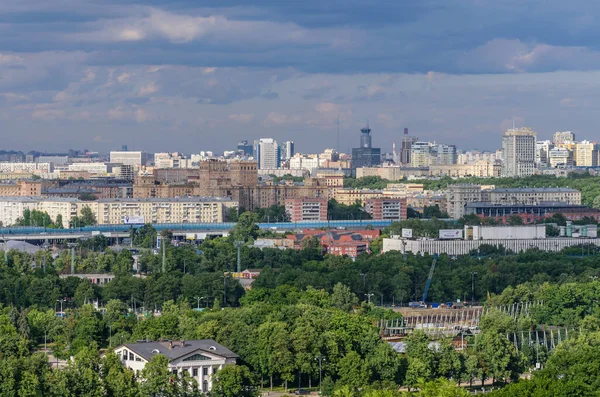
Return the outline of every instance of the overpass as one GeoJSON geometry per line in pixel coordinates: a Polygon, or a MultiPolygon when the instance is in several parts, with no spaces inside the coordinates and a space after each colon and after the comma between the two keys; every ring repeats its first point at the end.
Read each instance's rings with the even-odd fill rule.
{"type": "MultiPolygon", "coordinates": [[[[64,229],[53,229],[33,226],[11,227],[0,227],[0,240],[47,241],[75,240],[83,238],[88,238],[101,234],[109,238],[125,238],[130,237],[132,228],[139,228],[144,225],[136,225],[119,224],[115,225],[101,225],[64,229]]],[[[259,229],[284,232],[310,228],[311,229],[363,229],[369,226],[376,228],[382,228],[392,225],[392,220],[343,220],[339,221],[315,221],[258,223],[259,229]]],[[[197,239],[203,239],[209,236],[226,236],[236,223],[232,222],[225,223],[160,223],[151,225],[159,232],[165,230],[172,232],[175,237],[184,237],[195,232],[197,239]]]]}

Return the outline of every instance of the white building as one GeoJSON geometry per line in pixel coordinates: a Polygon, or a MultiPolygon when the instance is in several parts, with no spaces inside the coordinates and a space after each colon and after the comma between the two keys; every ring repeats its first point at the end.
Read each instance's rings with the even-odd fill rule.
{"type": "Polygon", "coordinates": [[[102,162],[88,162],[84,163],[76,163],[68,165],[68,171],[87,172],[91,174],[107,174],[108,168],[106,164],[102,162]]]}
{"type": "Polygon", "coordinates": [[[298,153],[292,157],[289,161],[289,168],[295,170],[306,170],[312,175],[314,171],[320,167],[320,161],[318,155],[310,154],[300,154],[298,153]]]}
{"type": "Polygon", "coordinates": [[[35,174],[40,173],[49,173],[53,172],[53,165],[50,163],[45,163],[39,162],[35,163],[15,162],[0,162],[0,172],[30,172],[35,174]]]}
{"type": "Polygon", "coordinates": [[[562,148],[556,147],[549,151],[549,166],[553,168],[557,168],[571,166],[573,165],[573,159],[572,152],[566,148],[562,148]]]}
{"type": "Polygon", "coordinates": [[[147,161],[147,153],[140,151],[110,151],[110,163],[120,163],[126,165],[130,165],[137,169],[141,168],[141,167],[146,165],[147,161]]]}
{"type": "Polygon", "coordinates": [[[502,177],[524,177],[533,175],[535,172],[536,148],[536,133],[529,128],[520,128],[516,129],[511,129],[507,130],[502,139],[503,160],[502,169],[502,177]]]}
{"type": "Polygon", "coordinates": [[[124,365],[139,374],[150,360],[156,355],[162,354],[169,359],[169,370],[173,375],[180,376],[186,373],[197,381],[201,392],[206,393],[212,391],[214,375],[226,365],[235,365],[238,355],[213,340],[192,340],[190,341],[140,342],[121,345],[115,349],[115,353],[120,357],[124,365]]]}
{"type": "Polygon", "coordinates": [[[412,142],[410,157],[411,161],[410,163],[411,167],[427,167],[435,162],[435,158],[432,152],[433,144],[429,142],[412,142]]]}
{"type": "Polygon", "coordinates": [[[536,141],[536,164],[540,167],[545,168],[549,166],[549,158],[550,150],[554,148],[554,146],[552,142],[548,140],[543,141],[536,141]]]}
{"type": "Polygon", "coordinates": [[[258,168],[279,168],[281,161],[281,156],[280,149],[276,140],[272,138],[262,138],[254,142],[255,147],[254,152],[258,162],[258,168]]]}

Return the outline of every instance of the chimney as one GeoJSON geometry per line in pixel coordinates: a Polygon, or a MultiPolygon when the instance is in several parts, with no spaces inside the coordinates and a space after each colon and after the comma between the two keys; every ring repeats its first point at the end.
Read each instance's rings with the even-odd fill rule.
{"type": "Polygon", "coordinates": [[[171,341],[169,341],[169,349],[171,350],[173,347],[173,342],[171,341]]]}
{"type": "Polygon", "coordinates": [[[181,343],[181,347],[185,347],[185,340],[182,340],[181,343]]]}

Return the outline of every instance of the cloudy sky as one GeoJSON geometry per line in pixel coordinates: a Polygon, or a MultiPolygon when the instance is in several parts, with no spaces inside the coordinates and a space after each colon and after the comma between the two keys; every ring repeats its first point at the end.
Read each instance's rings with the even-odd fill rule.
{"type": "Polygon", "coordinates": [[[141,1],[25,0],[0,2],[0,131],[3,149],[55,151],[68,148],[86,148],[103,152],[125,145],[150,151],[220,151],[233,148],[238,140],[265,137],[295,141],[298,151],[313,151],[336,146],[336,125],[339,118],[341,151],[358,144],[359,128],[368,120],[373,132],[373,143],[388,152],[405,127],[420,138],[455,144],[464,149],[494,149],[500,145],[501,132],[513,123],[531,127],[545,140],[556,130],[574,130],[580,138],[599,140],[598,120],[600,97],[599,2],[584,0],[375,0],[255,0],[147,0],[141,1]]]}

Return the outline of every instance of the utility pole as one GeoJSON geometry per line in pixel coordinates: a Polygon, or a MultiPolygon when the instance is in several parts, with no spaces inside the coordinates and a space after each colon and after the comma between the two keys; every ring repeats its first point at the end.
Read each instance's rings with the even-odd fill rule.
{"type": "Polygon", "coordinates": [[[227,297],[226,292],[227,284],[226,282],[227,278],[224,274],[224,276],[222,276],[224,280],[224,293],[223,291],[224,297],[224,306],[222,307],[226,307],[227,302],[226,299],[226,295],[227,297]]]}
{"type": "Polygon", "coordinates": [[[46,269],[47,253],[48,245],[47,240],[43,245],[44,252],[43,265],[43,272],[46,273],[46,269]]]}
{"type": "Polygon", "coordinates": [[[315,357],[315,360],[318,360],[319,364],[319,395],[323,394],[322,393],[322,385],[321,387],[322,381],[322,361],[326,361],[326,358],[321,355],[317,355],[319,356],[315,357]]]}
{"type": "Polygon", "coordinates": [[[366,273],[362,273],[361,271],[360,275],[363,279],[363,290],[366,286],[366,278],[367,274],[366,273]]]}
{"type": "Polygon", "coordinates": [[[162,237],[161,235],[161,239],[162,257],[162,273],[165,273],[166,269],[166,260],[165,241],[164,234],[162,237]]]}
{"type": "Polygon", "coordinates": [[[237,250],[237,272],[240,273],[241,273],[241,248],[244,244],[244,241],[239,240],[235,240],[237,241],[234,241],[234,246],[237,250]]]}
{"type": "Polygon", "coordinates": [[[471,272],[472,280],[472,295],[471,306],[472,306],[475,300],[474,297],[474,276],[478,274],[477,272],[471,272]]]}

